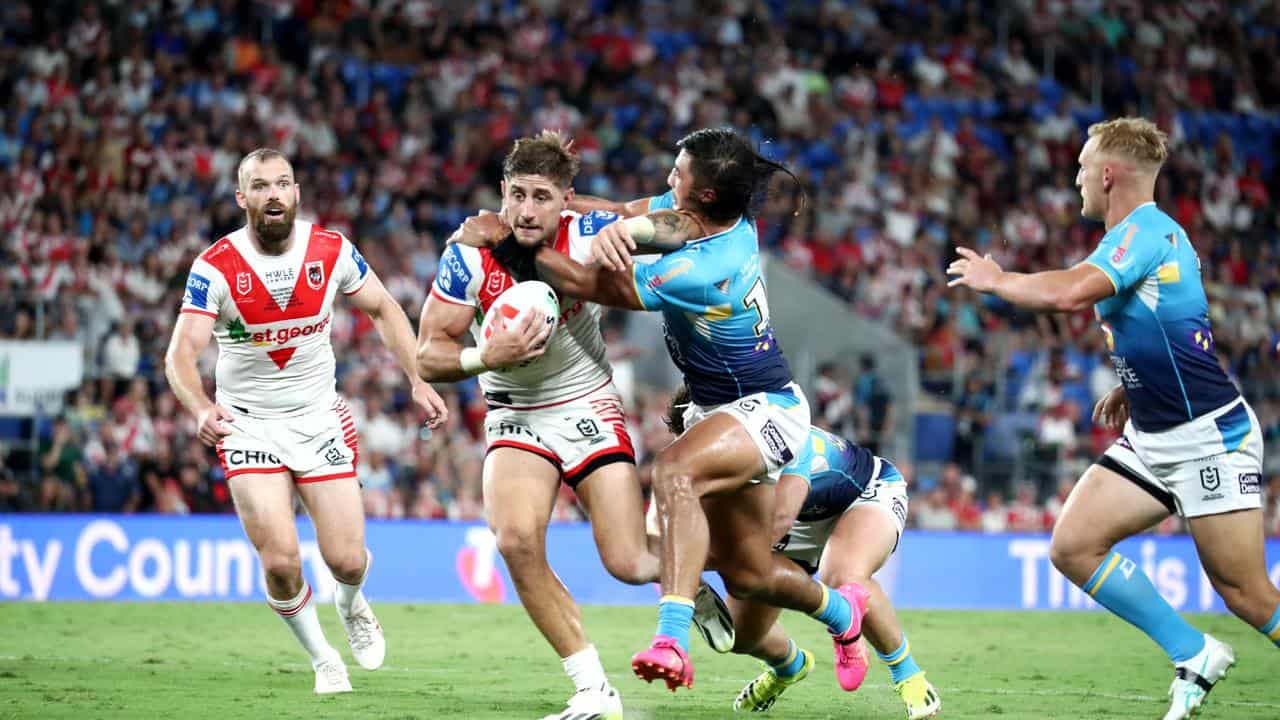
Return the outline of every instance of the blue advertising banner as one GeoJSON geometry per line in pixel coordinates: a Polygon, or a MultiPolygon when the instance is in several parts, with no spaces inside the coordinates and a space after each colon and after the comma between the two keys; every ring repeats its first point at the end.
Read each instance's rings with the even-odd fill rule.
{"type": "MultiPolygon", "coordinates": [[[[261,601],[264,595],[260,565],[235,516],[8,515],[0,518],[0,600],[222,600],[261,601]]],[[[929,609],[1096,609],[1091,599],[1056,572],[1048,561],[1049,537],[1019,534],[993,535],[907,531],[896,554],[877,577],[899,607],[929,609]]],[[[518,602],[491,533],[483,524],[418,521],[369,521],[366,535],[375,559],[366,591],[380,602],[518,602]]],[[[1185,611],[1226,611],[1201,569],[1190,537],[1141,536],[1123,542],[1118,548],[1147,574],[1175,608],[1185,611]]],[[[566,524],[549,528],[548,551],[552,565],[579,602],[597,604],[652,604],[660,595],[655,585],[628,586],[611,578],[602,567],[588,525],[566,524]]],[[[298,519],[304,569],[321,601],[330,599],[334,581],[323,564],[309,521],[298,519]]],[[[1272,583],[1280,585],[1280,540],[1267,542],[1267,565],[1272,583]]]]}

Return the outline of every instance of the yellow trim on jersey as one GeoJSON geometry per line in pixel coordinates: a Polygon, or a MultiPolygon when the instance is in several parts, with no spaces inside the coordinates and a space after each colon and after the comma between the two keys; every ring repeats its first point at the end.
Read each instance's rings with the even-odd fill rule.
{"type": "Polygon", "coordinates": [[[1162,284],[1170,284],[1180,282],[1180,268],[1177,261],[1173,261],[1159,266],[1157,270],[1157,280],[1162,284]]]}
{"type": "Polygon", "coordinates": [[[1103,585],[1109,576],[1114,570],[1121,560],[1121,556],[1117,553],[1113,553],[1110,558],[1105,569],[1094,586],[1089,592],[1089,596],[1095,596],[1097,592],[1103,585]]]}
{"type": "Polygon", "coordinates": [[[1246,433],[1241,440],[1239,445],[1234,449],[1228,451],[1228,453],[1233,453],[1238,452],[1245,449],[1251,436],[1253,431],[1252,427],[1246,433]]]}
{"type": "Polygon", "coordinates": [[[1118,284],[1116,282],[1103,266],[1096,262],[1086,259],[1084,263],[1092,266],[1100,270],[1107,278],[1111,283],[1113,287],[1113,294],[1118,294],[1119,290],[1118,284]]]}
{"type": "Polygon", "coordinates": [[[633,282],[633,288],[640,308],[647,310],[649,309],[644,300],[644,297],[639,288],[635,267],[633,266],[631,273],[631,278],[633,282]]]}
{"type": "Polygon", "coordinates": [[[812,443],[815,454],[825,454],[825,441],[819,436],[815,435],[812,439],[812,443]]]}
{"type": "Polygon", "coordinates": [[[728,304],[709,306],[704,313],[705,318],[712,321],[718,321],[728,319],[732,314],[732,306],[728,304]]]}

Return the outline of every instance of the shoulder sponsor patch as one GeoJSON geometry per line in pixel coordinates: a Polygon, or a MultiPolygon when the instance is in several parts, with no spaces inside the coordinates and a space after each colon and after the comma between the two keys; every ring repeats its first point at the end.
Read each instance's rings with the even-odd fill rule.
{"type": "Polygon", "coordinates": [[[210,285],[210,281],[203,276],[195,272],[191,272],[188,277],[184,294],[183,303],[189,305],[202,309],[208,309],[208,292],[210,285]]]}
{"type": "Polygon", "coordinates": [[[597,234],[600,230],[618,220],[619,216],[613,212],[601,210],[596,210],[585,214],[580,217],[578,223],[578,231],[580,236],[589,237],[597,234]]]}
{"type": "Polygon", "coordinates": [[[461,255],[461,252],[456,244],[450,244],[443,254],[438,265],[436,285],[439,290],[448,296],[460,300],[465,300],[467,288],[471,281],[472,275],[461,255]]]}
{"type": "Polygon", "coordinates": [[[356,246],[352,242],[351,247],[351,257],[362,279],[368,272],[368,267],[367,263],[356,246]]]}

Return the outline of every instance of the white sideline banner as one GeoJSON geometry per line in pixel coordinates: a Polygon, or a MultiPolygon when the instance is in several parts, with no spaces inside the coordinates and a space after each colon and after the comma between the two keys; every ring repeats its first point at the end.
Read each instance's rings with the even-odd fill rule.
{"type": "Polygon", "coordinates": [[[28,416],[38,413],[55,413],[61,410],[65,393],[82,383],[84,371],[82,348],[75,341],[0,341],[0,415],[13,415],[28,416]]]}

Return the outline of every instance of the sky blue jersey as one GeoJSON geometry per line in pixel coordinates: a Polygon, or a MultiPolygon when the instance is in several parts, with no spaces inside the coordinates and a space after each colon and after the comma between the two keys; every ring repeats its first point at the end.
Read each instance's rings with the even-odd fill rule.
{"type": "Polygon", "coordinates": [[[1199,259],[1183,228],[1150,201],[1134,209],[1124,220],[1112,227],[1086,261],[1102,270],[1114,285],[1115,294],[1097,303],[1094,310],[1100,321],[1117,375],[1126,389],[1131,420],[1140,432],[1158,432],[1186,422],[1234,401],[1240,395],[1218,363],[1208,315],[1208,305],[1201,279],[1199,259]]]}
{"type": "Polygon", "coordinates": [[[817,427],[811,427],[807,443],[799,451],[795,459],[782,469],[781,475],[795,475],[805,479],[809,486],[809,492],[797,517],[797,521],[808,522],[823,520],[840,515],[862,495],[876,478],[876,471],[880,481],[885,483],[906,482],[899,470],[888,461],[882,458],[877,469],[876,457],[866,448],[817,427]]]}
{"type": "MultiPolygon", "coordinates": [[[[694,403],[704,406],[724,404],[758,392],[778,392],[793,380],[791,371],[771,328],[764,283],[761,272],[757,233],[753,223],[744,216],[731,229],[692,242],[650,264],[633,264],[633,277],[638,295],[646,310],[663,312],[665,340],[672,360],[683,373],[694,403]]],[[[650,199],[649,210],[673,207],[672,193],[650,199]]]]}

